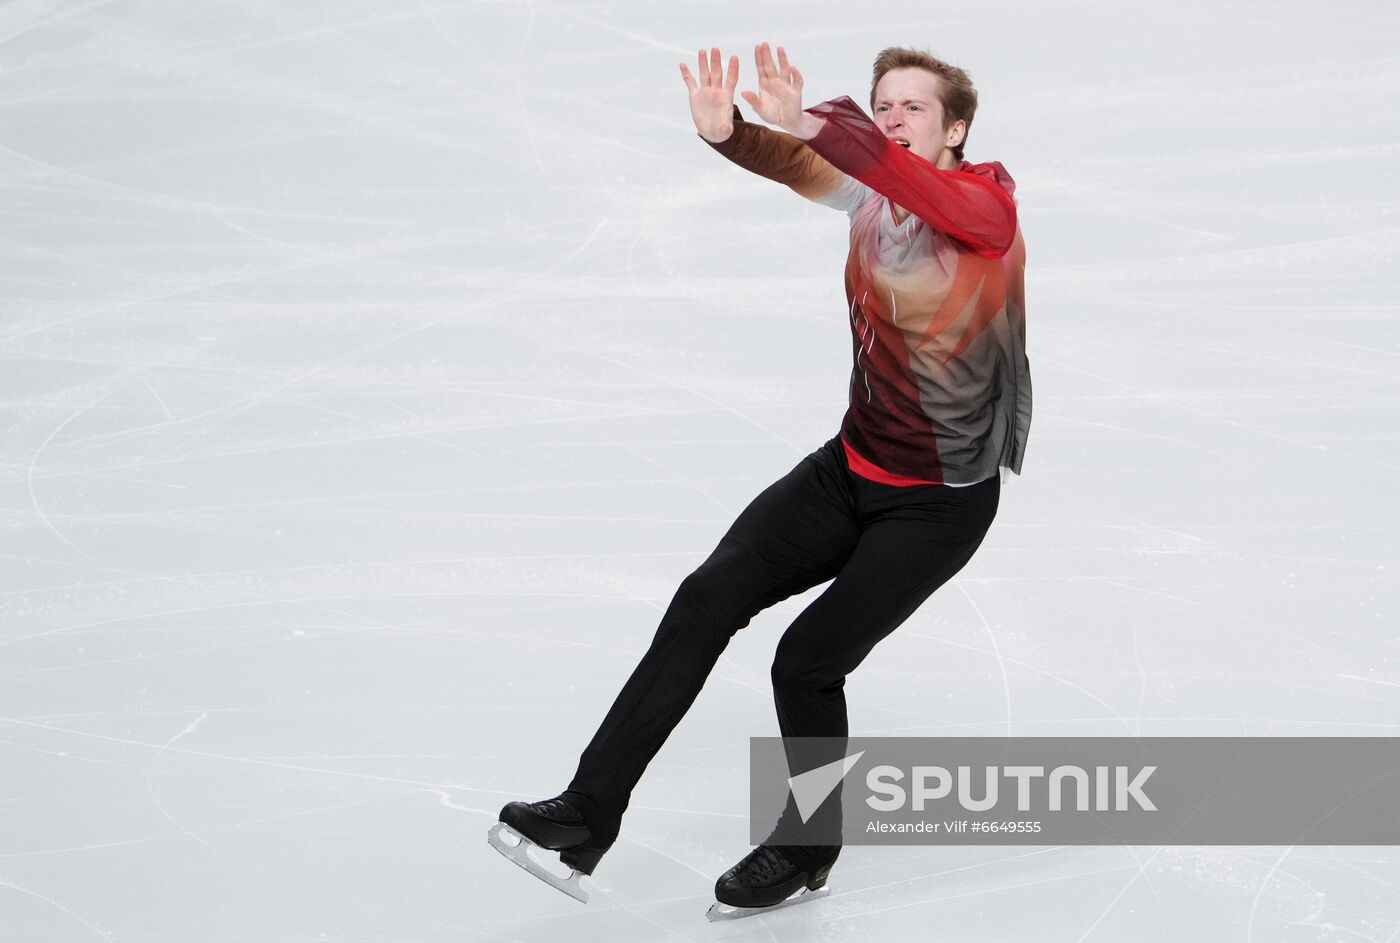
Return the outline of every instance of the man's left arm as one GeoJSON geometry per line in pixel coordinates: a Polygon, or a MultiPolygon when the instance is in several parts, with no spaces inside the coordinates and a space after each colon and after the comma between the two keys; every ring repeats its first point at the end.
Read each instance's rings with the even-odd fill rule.
{"type": "Polygon", "coordinates": [[[775,124],[801,141],[833,167],[878,192],[933,226],[969,246],[974,253],[989,258],[1002,258],[1014,243],[1017,225],[1015,203],[1008,191],[1009,177],[1002,184],[975,173],[941,170],[887,138],[847,95],[803,110],[800,103],[804,79],[779,45],[776,63],[768,42],[755,47],[755,61],[760,91],[741,93],[764,121],[775,124]]]}
{"type": "Polygon", "coordinates": [[[1004,255],[1014,242],[1017,223],[1016,205],[1009,191],[1009,176],[1004,184],[975,172],[942,170],[883,135],[868,116],[847,95],[806,109],[788,130],[834,166],[940,230],[968,245],[976,254],[996,259],[1004,255]]]}

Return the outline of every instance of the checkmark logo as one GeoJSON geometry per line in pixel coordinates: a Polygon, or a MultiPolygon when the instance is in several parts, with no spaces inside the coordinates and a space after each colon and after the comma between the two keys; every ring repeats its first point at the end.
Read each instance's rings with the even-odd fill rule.
{"type": "Polygon", "coordinates": [[[804,825],[857,763],[865,751],[854,754],[789,778],[788,783],[804,825]]]}

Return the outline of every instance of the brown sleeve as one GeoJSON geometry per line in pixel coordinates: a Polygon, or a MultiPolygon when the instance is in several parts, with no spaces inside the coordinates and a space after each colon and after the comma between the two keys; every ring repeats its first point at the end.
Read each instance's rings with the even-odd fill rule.
{"type": "Polygon", "coordinates": [[[733,111],[734,133],[724,141],[717,143],[706,141],[712,148],[734,163],[750,171],[787,186],[805,198],[814,200],[832,193],[841,185],[844,174],[796,137],[788,133],[744,121],[736,104],[733,111]]]}

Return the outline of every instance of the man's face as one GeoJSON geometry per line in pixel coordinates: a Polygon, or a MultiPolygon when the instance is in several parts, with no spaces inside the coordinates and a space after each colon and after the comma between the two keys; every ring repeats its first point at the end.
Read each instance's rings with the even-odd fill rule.
{"type": "Polygon", "coordinates": [[[906,142],[912,152],[945,169],[956,167],[956,157],[944,149],[960,142],[965,132],[965,124],[960,121],[947,131],[943,130],[943,111],[938,95],[940,78],[923,68],[910,67],[891,70],[882,77],[876,87],[874,117],[877,125],[886,137],[906,142]]]}

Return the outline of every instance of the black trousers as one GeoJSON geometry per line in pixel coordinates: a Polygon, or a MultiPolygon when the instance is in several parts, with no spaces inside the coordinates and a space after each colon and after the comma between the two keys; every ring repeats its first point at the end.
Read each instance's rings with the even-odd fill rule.
{"type": "Polygon", "coordinates": [[[839,437],[832,438],[755,498],[736,519],[709,557],[680,584],[648,648],[582,755],[568,791],[581,802],[596,838],[610,844],[642,772],[693,702],[731,637],[760,611],[828,580],[833,582],[793,620],[778,643],[771,674],[780,730],[783,737],[847,737],[848,727],[843,680],[881,640],[906,620],[932,593],[965,565],[982,541],[997,511],[1001,484],[996,476],[966,488],[938,485],[892,486],[869,480],[850,472],[839,437]]]}

